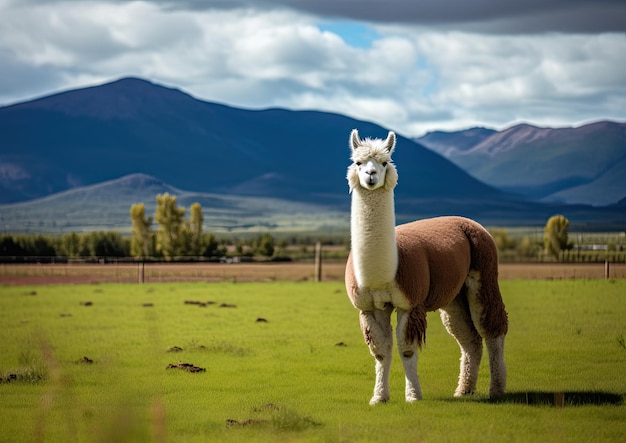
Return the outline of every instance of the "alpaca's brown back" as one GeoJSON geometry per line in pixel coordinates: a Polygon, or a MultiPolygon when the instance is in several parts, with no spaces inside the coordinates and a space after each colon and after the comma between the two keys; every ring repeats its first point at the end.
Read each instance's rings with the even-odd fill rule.
{"type": "Polygon", "coordinates": [[[490,338],[506,333],[506,316],[498,285],[498,262],[497,249],[491,235],[479,224],[469,219],[458,217],[439,217],[414,222],[398,226],[396,230],[399,258],[397,282],[413,306],[422,306],[427,311],[433,311],[450,303],[461,291],[470,270],[479,271],[481,280],[480,303],[483,307],[481,322],[483,328],[490,338]]]}
{"type": "Polygon", "coordinates": [[[398,226],[396,231],[399,259],[399,266],[396,280],[413,306],[422,306],[428,311],[432,311],[448,304],[459,292],[467,277],[470,267],[471,250],[469,241],[459,224],[459,220],[465,220],[455,217],[441,217],[422,220],[398,226]]]}

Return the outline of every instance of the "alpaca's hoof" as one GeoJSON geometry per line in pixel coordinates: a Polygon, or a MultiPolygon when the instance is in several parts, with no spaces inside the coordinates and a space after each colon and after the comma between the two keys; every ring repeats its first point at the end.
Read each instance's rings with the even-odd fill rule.
{"type": "Polygon", "coordinates": [[[377,396],[373,396],[369,403],[369,404],[373,406],[378,404],[382,404],[386,403],[389,399],[388,397],[377,396]]]}
{"type": "Polygon", "coordinates": [[[463,389],[455,391],[454,396],[454,397],[459,398],[468,395],[473,395],[475,391],[471,390],[464,390],[463,389]]]}
{"type": "Polygon", "coordinates": [[[422,400],[422,396],[421,389],[407,389],[405,393],[406,402],[409,403],[414,403],[414,402],[422,400]]]}

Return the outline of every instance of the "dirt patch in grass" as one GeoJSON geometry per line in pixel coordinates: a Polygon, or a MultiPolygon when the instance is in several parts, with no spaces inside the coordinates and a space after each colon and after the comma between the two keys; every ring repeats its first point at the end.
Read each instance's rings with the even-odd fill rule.
{"type": "Polygon", "coordinates": [[[228,428],[238,427],[261,426],[266,425],[270,426],[276,431],[302,431],[309,428],[321,426],[322,425],[308,416],[304,416],[293,410],[279,406],[273,403],[268,403],[258,407],[254,407],[251,412],[252,417],[238,420],[236,419],[227,419],[226,424],[228,428]]]}
{"type": "Polygon", "coordinates": [[[181,369],[190,372],[194,373],[201,372],[206,372],[206,368],[202,368],[189,363],[177,362],[179,363],[174,364],[170,364],[165,368],[168,369],[181,369]]]}

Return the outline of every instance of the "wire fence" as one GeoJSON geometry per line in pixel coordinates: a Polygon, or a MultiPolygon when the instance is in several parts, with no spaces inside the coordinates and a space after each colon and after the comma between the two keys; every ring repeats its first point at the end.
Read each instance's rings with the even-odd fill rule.
{"type": "MultiPolygon", "coordinates": [[[[94,262],[83,261],[12,263],[0,263],[0,284],[63,284],[78,283],[87,284],[110,283],[207,282],[330,281],[343,281],[346,261],[340,260],[326,261],[322,264],[313,261],[299,262],[218,262],[212,261],[182,262],[164,262],[121,260],[105,260],[94,262]]],[[[500,263],[499,279],[571,279],[594,278],[626,278],[626,263],[604,262],[583,263],[558,263],[554,262],[500,263]]]]}

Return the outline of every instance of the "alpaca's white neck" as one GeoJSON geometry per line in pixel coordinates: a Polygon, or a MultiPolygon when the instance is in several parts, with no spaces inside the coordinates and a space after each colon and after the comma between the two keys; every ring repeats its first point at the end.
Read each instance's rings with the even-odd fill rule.
{"type": "Polygon", "coordinates": [[[381,188],[371,191],[358,187],[352,190],[351,217],[351,243],[355,276],[359,286],[372,288],[381,287],[395,280],[398,263],[397,248],[395,236],[395,220],[394,193],[381,188]]]}

